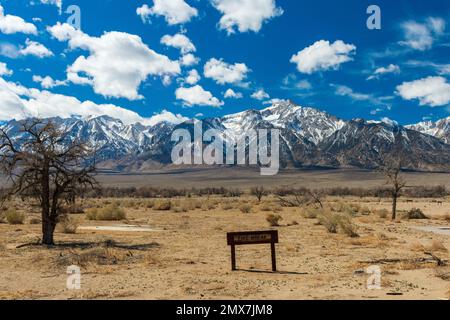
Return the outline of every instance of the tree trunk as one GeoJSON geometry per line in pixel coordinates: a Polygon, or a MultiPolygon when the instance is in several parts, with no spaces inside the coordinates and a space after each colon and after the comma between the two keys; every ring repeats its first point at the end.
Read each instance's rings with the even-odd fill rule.
{"type": "Polygon", "coordinates": [[[47,245],[54,245],[54,233],[56,225],[50,218],[47,218],[46,221],[43,221],[42,230],[43,233],[42,244],[47,245]]]}
{"type": "Polygon", "coordinates": [[[397,207],[397,200],[398,196],[396,194],[394,195],[393,195],[392,212],[392,220],[395,220],[396,219],[397,207]]]}

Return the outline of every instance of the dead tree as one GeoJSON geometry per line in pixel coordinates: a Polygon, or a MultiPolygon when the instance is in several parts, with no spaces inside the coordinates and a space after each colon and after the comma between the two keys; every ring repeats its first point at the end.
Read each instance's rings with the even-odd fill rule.
{"type": "Polygon", "coordinates": [[[282,206],[289,207],[299,207],[308,206],[314,204],[320,206],[320,208],[324,208],[322,200],[323,196],[323,192],[318,190],[294,190],[291,198],[287,197],[278,196],[278,200],[279,200],[282,206]]]}
{"type": "Polygon", "coordinates": [[[397,202],[401,195],[403,189],[407,186],[405,179],[401,176],[402,168],[402,159],[397,159],[393,160],[385,161],[383,168],[382,166],[382,171],[386,178],[387,179],[386,184],[390,186],[389,193],[392,198],[392,220],[395,220],[397,216],[397,202]]]}
{"type": "Polygon", "coordinates": [[[95,155],[93,150],[80,140],[70,140],[67,132],[61,130],[50,120],[31,119],[22,121],[19,138],[13,140],[4,129],[0,128],[0,170],[9,177],[7,197],[15,195],[37,198],[41,208],[42,220],[42,244],[53,245],[55,228],[58,222],[58,217],[62,214],[61,209],[62,202],[73,197],[76,191],[95,187],[97,183],[94,177],[95,171],[95,155]]]}
{"type": "Polygon", "coordinates": [[[251,189],[251,195],[255,196],[258,200],[258,202],[262,202],[261,201],[264,196],[267,196],[268,193],[263,186],[258,186],[251,189]]]}

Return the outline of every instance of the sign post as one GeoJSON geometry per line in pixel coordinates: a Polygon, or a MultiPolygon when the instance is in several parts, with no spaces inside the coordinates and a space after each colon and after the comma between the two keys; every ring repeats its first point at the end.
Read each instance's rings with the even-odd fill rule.
{"type": "Polygon", "coordinates": [[[227,233],[227,242],[230,247],[231,245],[231,261],[232,271],[236,271],[236,245],[246,245],[267,244],[271,244],[272,269],[273,273],[277,271],[276,260],[276,251],[275,244],[279,242],[278,231],[274,230],[270,231],[243,232],[227,233]]]}

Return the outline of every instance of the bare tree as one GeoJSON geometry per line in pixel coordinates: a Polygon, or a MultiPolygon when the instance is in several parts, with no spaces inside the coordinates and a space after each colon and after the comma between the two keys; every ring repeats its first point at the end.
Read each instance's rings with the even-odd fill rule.
{"type": "Polygon", "coordinates": [[[322,199],[324,195],[323,191],[317,190],[308,190],[294,190],[292,197],[286,197],[278,196],[279,202],[280,200],[281,205],[288,207],[299,207],[308,206],[312,204],[315,204],[323,208],[323,204],[322,199]]]}
{"type": "Polygon", "coordinates": [[[397,204],[398,200],[401,195],[403,189],[407,186],[406,181],[401,175],[402,169],[402,159],[397,159],[385,161],[385,165],[382,167],[382,171],[386,178],[387,179],[386,184],[390,185],[389,192],[392,198],[392,220],[395,220],[397,216],[397,204]]]}
{"type": "Polygon", "coordinates": [[[95,187],[97,183],[94,177],[95,169],[95,157],[93,151],[84,143],[78,140],[73,141],[68,137],[68,133],[61,130],[50,120],[34,119],[22,121],[20,131],[20,138],[12,140],[5,130],[0,127],[0,170],[9,177],[8,197],[15,195],[36,198],[40,204],[42,216],[42,244],[49,245],[54,245],[54,231],[58,221],[58,217],[62,214],[61,209],[62,202],[73,199],[74,194],[81,190],[95,187]]]}
{"type": "Polygon", "coordinates": [[[263,186],[258,186],[251,189],[251,195],[255,196],[258,200],[258,202],[261,202],[262,198],[268,194],[268,193],[263,186]]]}

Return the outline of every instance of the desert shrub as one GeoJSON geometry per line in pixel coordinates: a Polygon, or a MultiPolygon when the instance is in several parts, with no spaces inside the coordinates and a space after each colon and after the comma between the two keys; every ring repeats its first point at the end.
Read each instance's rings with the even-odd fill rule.
{"type": "Polygon", "coordinates": [[[302,210],[301,214],[304,218],[309,219],[314,219],[318,218],[319,215],[323,214],[324,210],[322,209],[311,207],[307,207],[302,210]]]}
{"type": "Polygon", "coordinates": [[[155,204],[155,201],[151,200],[148,200],[146,201],[144,206],[149,209],[153,208],[155,204]]]}
{"type": "Polygon", "coordinates": [[[386,219],[388,217],[389,213],[390,212],[386,209],[379,209],[381,210],[376,210],[375,213],[382,219],[386,219]]]}
{"type": "Polygon", "coordinates": [[[250,213],[252,209],[252,206],[249,204],[242,204],[239,208],[242,213],[250,213]]]}
{"type": "Polygon", "coordinates": [[[412,209],[404,214],[403,217],[404,218],[413,220],[414,219],[428,219],[428,217],[423,213],[421,209],[415,208],[412,209]]]}
{"type": "Polygon", "coordinates": [[[233,198],[241,197],[242,195],[242,191],[238,189],[229,189],[224,193],[224,197],[233,198]]]}
{"type": "Polygon", "coordinates": [[[283,207],[281,205],[277,204],[276,204],[272,206],[272,211],[277,212],[275,213],[281,212],[283,211],[283,207]]]}
{"type": "Polygon", "coordinates": [[[326,230],[330,233],[337,233],[338,229],[338,217],[340,217],[336,214],[334,214],[329,211],[324,210],[322,213],[317,216],[318,220],[318,223],[326,228],[326,230]]]}
{"type": "Polygon", "coordinates": [[[25,219],[25,215],[22,213],[13,208],[9,209],[5,212],[5,218],[8,223],[12,225],[14,225],[23,224],[25,219]]]}
{"type": "Polygon", "coordinates": [[[256,186],[258,187],[254,187],[250,190],[250,194],[256,197],[259,203],[260,201],[261,203],[262,198],[267,195],[268,195],[268,191],[262,186],[256,186]]]}
{"type": "Polygon", "coordinates": [[[222,209],[226,211],[231,210],[234,208],[232,203],[230,202],[224,202],[224,204],[223,202],[221,206],[222,208],[222,209]]]}
{"type": "Polygon", "coordinates": [[[216,205],[214,201],[210,200],[206,200],[208,201],[205,201],[202,205],[201,209],[204,211],[208,211],[216,209],[216,205]]]}
{"type": "Polygon", "coordinates": [[[283,219],[280,215],[276,214],[268,214],[266,218],[266,220],[270,225],[270,226],[274,227],[279,226],[279,222],[283,219]]]}
{"type": "Polygon", "coordinates": [[[172,212],[177,213],[188,212],[182,208],[178,206],[172,206],[172,212]]]}
{"type": "Polygon", "coordinates": [[[337,222],[340,229],[343,233],[352,238],[359,237],[356,226],[352,221],[351,217],[343,215],[339,216],[341,217],[337,217],[337,222]]]}
{"type": "Polygon", "coordinates": [[[163,199],[157,199],[154,204],[153,209],[159,211],[168,211],[172,209],[173,204],[171,200],[163,199]]]}
{"type": "Polygon", "coordinates": [[[29,221],[30,224],[33,225],[37,225],[42,223],[42,220],[39,218],[31,218],[29,221]]]}
{"type": "Polygon", "coordinates": [[[86,218],[89,220],[110,221],[116,221],[125,220],[126,218],[126,214],[124,210],[118,206],[113,204],[110,205],[99,209],[95,208],[88,210],[86,214],[86,218]]]}
{"type": "Polygon", "coordinates": [[[68,234],[75,234],[77,229],[79,225],[74,219],[67,215],[63,215],[60,219],[59,224],[60,227],[62,232],[68,234]]]}
{"type": "Polygon", "coordinates": [[[273,209],[273,208],[269,203],[266,203],[262,204],[260,208],[262,212],[263,211],[266,212],[274,210],[273,209]]]}
{"type": "Polygon", "coordinates": [[[431,251],[434,252],[445,252],[449,251],[447,249],[442,242],[437,240],[433,240],[433,241],[429,247],[427,248],[431,251]]]}
{"type": "Polygon", "coordinates": [[[81,214],[85,213],[83,207],[79,204],[75,203],[75,204],[68,205],[61,208],[61,213],[64,214],[81,214]]]}

